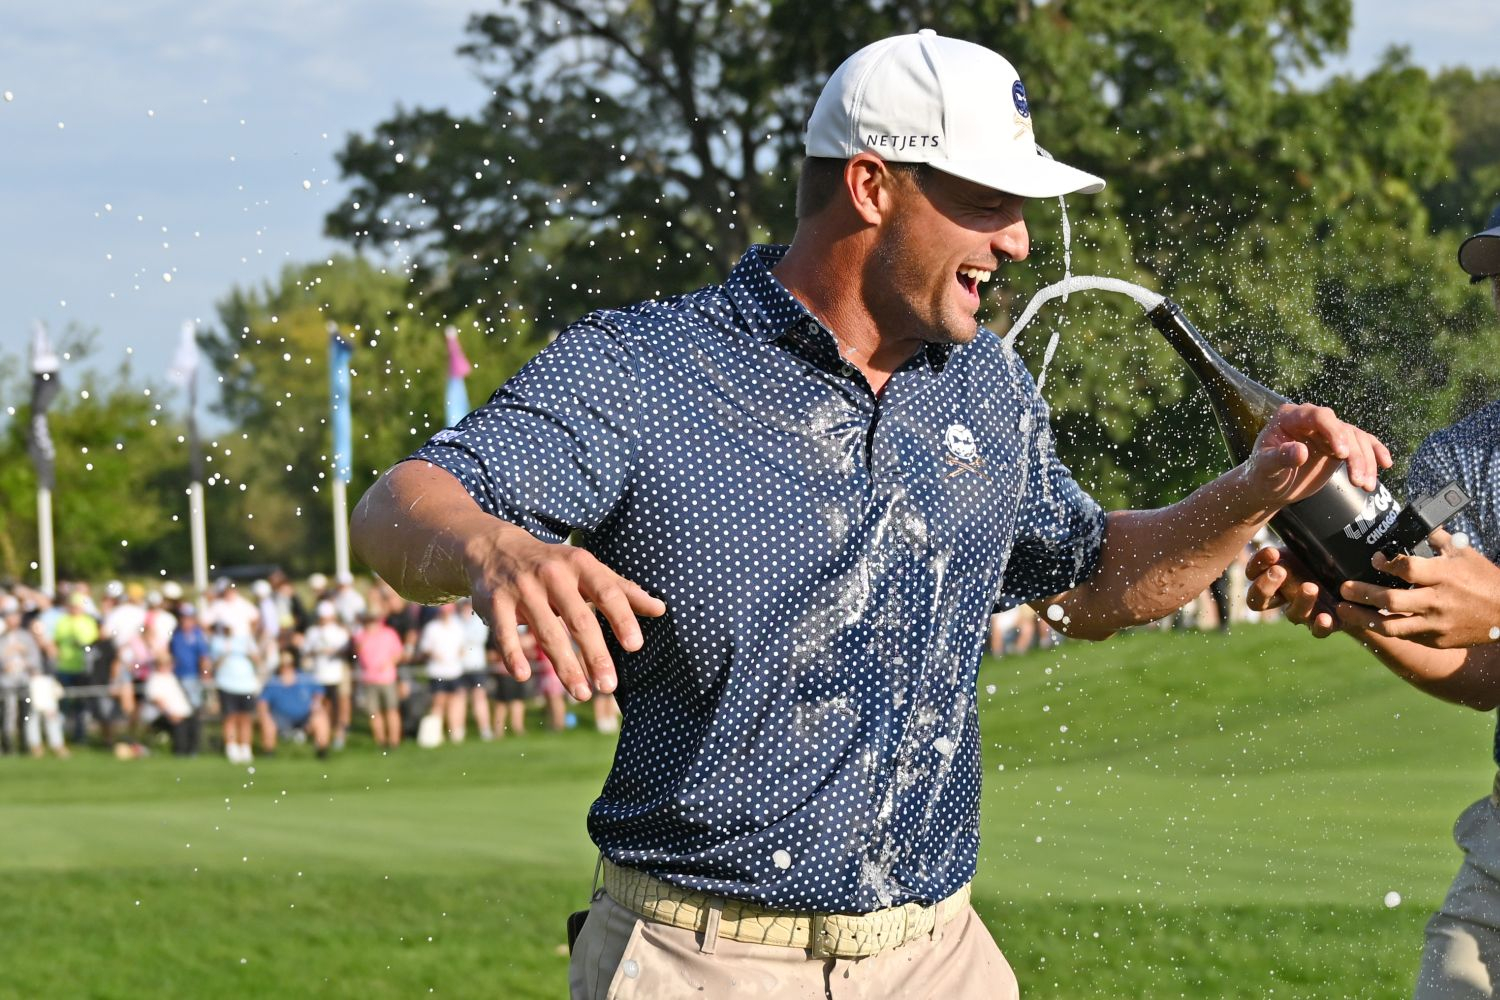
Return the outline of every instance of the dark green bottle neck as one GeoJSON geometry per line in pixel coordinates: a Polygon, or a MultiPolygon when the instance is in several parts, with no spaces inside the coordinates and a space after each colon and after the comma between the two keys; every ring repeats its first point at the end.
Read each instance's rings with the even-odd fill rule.
{"type": "Polygon", "coordinates": [[[1174,302],[1165,298],[1161,304],[1148,312],[1148,318],[1183,359],[1198,378],[1209,398],[1210,405],[1234,461],[1241,462],[1250,456],[1260,431],[1287,399],[1248,377],[1228,363],[1193,325],[1174,302]]]}

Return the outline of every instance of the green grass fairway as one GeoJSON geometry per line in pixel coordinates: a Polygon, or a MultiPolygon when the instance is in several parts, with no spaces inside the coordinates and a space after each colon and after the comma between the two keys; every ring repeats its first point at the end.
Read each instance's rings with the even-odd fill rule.
{"type": "MultiPolygon", "coordinates": [[[[1490,787],[1490,717],[1435,702],[1406,687],[1343,638],[1318,643],[1287,625],[1216,635],[1143,633],[985,664],[979,692],[985,748],[984,837],[975,900],[1031,997],[1407,997],[1424,925],[1459,861],[1448,834],[1456,812],[1490,787]]],[[[563,918],[586,901],[594,862],[582,818],[608,766],[613,740],[585,730],[381,757],[365,746],[319,762],[299,746],[246,772],[215,757],[120,762],[94,751],[69,761],[0,759],[0,995],[24,997],[554,997],[566,994],[563,918]]]]}

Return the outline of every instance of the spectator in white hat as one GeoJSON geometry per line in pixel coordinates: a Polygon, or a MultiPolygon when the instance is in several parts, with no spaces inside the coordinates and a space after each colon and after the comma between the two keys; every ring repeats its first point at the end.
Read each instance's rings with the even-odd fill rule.
{"type": "Polygon", "coordinates": [[[367,602],[363,595],[356,589],[353,576],[340,573],[331,599],[337,611],[340,621],[349,629],[357,628],[361,616],[367,608],[367,602]]]}
{"type": "Polygon", "coordinates": [[[204,626],[212,630],[222,624],[230,635],[253,639],[258,636],[260,629],[260,614],[254,603],[245,598],[233,580],[222,578],[215,584],[216,596],[208,604],[204,618],[204,626]]]}
{"type": "Polygon", "coordinates": [[[315,606],[315,622],[304,635],[302,654],[316,683],[323,689],[331,723],[333,749],[340,750],[344,747],[352,715],[353,681],[351,667],[351,632],[339,619],[334,604],[324,599],[315,606]]]}

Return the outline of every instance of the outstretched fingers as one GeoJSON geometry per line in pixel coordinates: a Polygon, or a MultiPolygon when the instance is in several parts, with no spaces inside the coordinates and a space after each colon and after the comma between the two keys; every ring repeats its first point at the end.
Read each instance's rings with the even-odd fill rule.
{"type": "Polygon", "coordinates": [[[509,674],[517,681],[524,682],[531,677],[531,666],[520,639],[514,606],[510,600],[496,596],[491,598],[491,629],[496,647],[509,674]]]}
{"type": "Polygon", "coordinates": [[[557,611],[577,645],[581,659],[580,666],[584,672],[576,679],[571,678],[563,680],[577,699],[586,701],[594,688],[602,693],[612,693],[617,685],[615,668],[597,619],[592,609],[575,590],[558,595],[557,611]]]}
{"type": "Polygon", "coordinates": [[[652,596],[638,585],[620,576],[601,564],[582,576],[580,590],[593,604],[606,621],[622,647],[629,652],[638,651],[644,642],[637,617],[659,617],[667,611],[664,602],[652,596]]]}
{"type": "Polygon", "coordinates": [[[583,668],[575,654],[573,639],[563,621],[554,609],[554,602],[547,589],[535,579],[523,579],[518,588],[518,616],[524,619],[551,663],[559,680],[576,699],[587,700],[590,695],[590,688],[583,668]]]}

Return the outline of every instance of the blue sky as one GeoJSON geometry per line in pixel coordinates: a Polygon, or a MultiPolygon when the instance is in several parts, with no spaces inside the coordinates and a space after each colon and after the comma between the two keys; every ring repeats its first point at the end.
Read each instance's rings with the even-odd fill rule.
{"type": "MultiPolygon", "coordinates": [[[[0,45],[0,231],[6,249],[0,273],[0,352],[23,357],[33,321],[43,319],[54,331],[74,322],[101,332],[93,364],[113,367],[131,351],[137,372],[157,376],[166,368],[184,319],[215,320],[214,305],[232,286],[256,284],[274,276],[284,263],[317,260],[340,248],[321,237],[322,216],[345,195],[333,157],[347,133],[367,130],[401,103],[471,111],[483,101],[484,89],[455,51],[476,0],[214,0],[133,0],[129,3],[7,1],[0,45]]],[[[1500,68],[1500,4],[1493,0],[1451,0],[1419,5],[1406,0],[1357,0],[1349,55],[1332,69],[1367,70],[1389,44],[1408,44],[1419,65],[1500,68]]]]}

